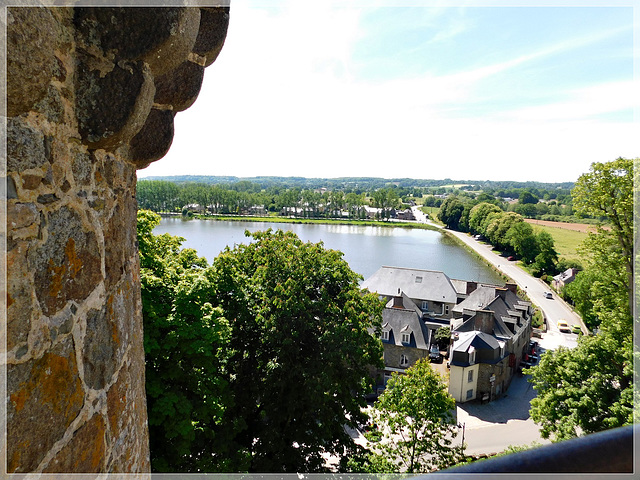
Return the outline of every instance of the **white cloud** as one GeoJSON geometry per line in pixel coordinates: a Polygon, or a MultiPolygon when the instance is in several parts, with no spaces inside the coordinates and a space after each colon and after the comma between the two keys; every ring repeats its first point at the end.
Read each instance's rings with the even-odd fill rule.
{"type": "Polygon", "coordinates": [[[176,116],[176,133],[171,151],[165,158],[142,171],[141,175],[199,174],[248,176],[259,175],[291,175],[328,177],[360,175],[390,177],[572,181],[594,161],[604,161],[621,156],[638,157],[636,124],[596,121],[599,114],[619,111],[627,106],[639,107],[637,82],[608,83],[574,91],[557,103],[501,112],[491,117],[461,112],[476,99],[479,82],[534,61],[617,34],[610,31],[548,47],[543,46],[527,54],[479,68],[439,77],[431,75],[373,83],[355,80],[349,69],[351,49],[359,37],[360,9],[334,8],[323,2],[290,1],[276,14],[269,10],[251,9],[242,3],[233,4],[228,38],[218,60],[207,69],[200,97],[192,107],[176,116]],[[455,108],[459,119],[447,114],[455,108]]]}

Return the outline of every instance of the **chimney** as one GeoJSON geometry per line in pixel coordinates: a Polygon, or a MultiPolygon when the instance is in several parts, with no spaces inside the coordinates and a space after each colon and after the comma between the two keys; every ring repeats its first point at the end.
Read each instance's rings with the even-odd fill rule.
{"type": "Polygon", "coordinates": [[[466,286],[466,294],[468,295],[470,294],[477,289],[477,282],[471,281],[467,281],[466,286]]]}
{"type": "Polygon", "coordinates": [[[400,288],[398,288],[398,292],[396,296],[393,297],[393,308],[404,309],[404,305],[402,296],[400,288]]]}
{"type": "Polygon", "coordinates": [[[506,298],[506,292],[509,290],[506,288],[501,288],[497,287],[495,290],[497,295],[503,299],[504,301],[506,298]]]}
{"type": "Polygon", "coordinates": [[[515,294],[517,294],[517,285],[514,283],[506,283],[505,286],[506,289],[514,293],[515,294]]]}
{"type": "Polygon", "coordinates": [[[493,334],[494,326],[494,312],[489,310],[477,310],[474,320],[474,330],[489,334],[493,334]]]}

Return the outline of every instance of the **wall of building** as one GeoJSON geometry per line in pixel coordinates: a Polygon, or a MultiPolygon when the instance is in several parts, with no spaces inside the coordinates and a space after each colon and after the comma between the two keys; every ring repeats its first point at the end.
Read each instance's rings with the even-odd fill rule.
{"type": "Polygon", "coordinates": [[[453,366],[450,367],[449,392],[458,403],[462,403],[474,400],[478,397],[478,390],[477,386],[480,364],[475,364],[467,367],[453,366]],[[469,370],[473,372],[473,377],[471,382],[468,381],[469,370]],[[472,398],[467,398],[467,390],[473,390],[472,398]]]}
{"type": "Polygon", "coordinates": [[[136,170],[163,156],[172,142],[174,114],[189,107],[197,96],[205,67],[214,61],[223,45],[229,18],[228,8],[7,8],[7,219],[6,254],[7,426],[6,450],[8,472],[148,472],[149,456],[144,375],[144,357],[136,226],[136,170]]]}

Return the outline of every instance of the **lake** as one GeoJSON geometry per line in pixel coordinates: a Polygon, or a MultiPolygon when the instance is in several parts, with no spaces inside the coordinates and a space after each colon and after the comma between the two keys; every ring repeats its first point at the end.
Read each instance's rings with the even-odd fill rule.
{"type": "Polygon", "coordinates": [[[460,246],[453,240],[439,232],[430,230],[348,225],[295,224],[284,223],[187,220],[179,217],[163,217],[159,226],[153,232],[157,234],[165,233],[186,238],[183,247],[193,248],[210,262],[227,246],[232,247],[237,244],[248,243],[249,239],[244,234],[245,230],[252,232],[270,228],[292,231],[302,240],[316,243],[322,241],[326,248],[342,251],[351,268],[366,279],[382,266],[404,267],[442,271],[451,278],[497,284],[504,284],[502,278],[476,257],[460,246]]]}

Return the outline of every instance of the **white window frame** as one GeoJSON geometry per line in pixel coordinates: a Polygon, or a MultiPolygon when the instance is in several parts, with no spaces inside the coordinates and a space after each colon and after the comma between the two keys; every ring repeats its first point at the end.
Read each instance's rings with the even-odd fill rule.
{"type": "Polygon", "coordinates": [[[410,332],[408,333],[402,333],[402,343],[409,344],[410,342],[411,333],[410,332]]]}
{"type": "Polygon", "coordinates": [[[389,333],[390,333],[389,330],[383,330],[381,335],[381,339],[384,341],[389,341],[390,336],[389,333]]]}
{"type": "Polygon", "coordinates": [[[473,382],[474,372],[473,370],[469,370],[468,373],[467,377],[467,381],[468,383],[472,383],[473,382]]]}
{"type": "Polygon", "coordinates": [[[469,352],[469,364],[475,364],[475,359],[476,355],[475,348],[474,350],[469,352]]]}
{"type": "Polygon", "coordinates": [[[444,307],[444,314],[447,315],[449,314],[450,310],[450,306],[447,304],[445,304],[444,307]]]}
{"type": "Polygon", "coordinates": [[[409,366],[409,359],[407,355],[403,354],[401,354],[400,361],[400,367],[401,367],[405,368],[409,366]]]}

